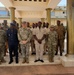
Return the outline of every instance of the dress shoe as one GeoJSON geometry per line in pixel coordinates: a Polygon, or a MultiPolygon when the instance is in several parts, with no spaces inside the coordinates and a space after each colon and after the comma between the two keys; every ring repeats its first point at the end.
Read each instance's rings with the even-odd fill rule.
{"type": "Polygon", "coordinates": [[[39,60],[43,63],[45,62],[43,60],[39,60]]]}
{"type": "Polygon", "coordinates": [[[38,62],[40,60],[36,60],[33,62],[38,62]]]}
{"type": "Polygon", "coordinates": [[[10,61],[9,64],[10,64],[14,61],[10,61]]]}

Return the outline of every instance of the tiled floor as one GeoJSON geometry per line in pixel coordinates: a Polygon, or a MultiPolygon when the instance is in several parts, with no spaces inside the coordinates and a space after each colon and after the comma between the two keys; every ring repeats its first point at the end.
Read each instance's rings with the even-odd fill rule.
{"type": "Polygon", "coordinates": [[[19,66],[5,67],[0,67],[0,75],[74,75],[74,68],[66,68],[61,65],[43,65],[35,66],[29,65],[31,66],[19,66]]]}

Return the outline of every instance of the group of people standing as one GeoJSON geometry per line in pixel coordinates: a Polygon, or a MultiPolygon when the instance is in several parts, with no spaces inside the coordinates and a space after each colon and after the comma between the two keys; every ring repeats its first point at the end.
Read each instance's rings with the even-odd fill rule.
{"type": "Polygon", "coordinates": [[[9,55],[10,59],[9,63],[10,65],[13,61],[13,55],[14,53],[15,60],[17,65],[18,62],[19,64],[18,53],[19,52],[21,52],[23,60],[22,63],[29,63],[29,53],[30,47],[31,45],[31,50],[32,54],[36,54],[35,61],[33,62],[37,62],[39,61],[44,62],[43,58],[43,54],[45,54],[47,50],[48,54],[48,59],[50,62],[54,62],[54,55],[57,55],[58,53],[58,46],[60,51],[60,56],[62,56],[62,53],[64,49],[64,45],[65,33],[65,29],[64,27],[58,19],[57,23],[57,26],[52,25],[48,25],[50,24],[43,22],[45,23],[43,23],[39,21],[39,22],[35,24],[33,23],[32,27],[30,27],[29,23],[25,22],[26,21],[22,22],[22,24],[20,28],[19,28],[17,23],[15,22],[17,21],[12,21],[14,22],[10,23],[10,27],[8,27],[4,24],[4,27],[1,24],[0,27],[0,63],[5,62],[4,55],[6,52],[6,46],[8,43],[9,55]],[[3,29],[5,28],[6,26],[6,29],[3,29]]]}

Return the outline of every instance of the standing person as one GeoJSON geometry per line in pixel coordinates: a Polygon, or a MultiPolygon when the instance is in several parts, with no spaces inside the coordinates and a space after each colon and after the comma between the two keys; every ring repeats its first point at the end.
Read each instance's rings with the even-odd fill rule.
{"type": "Polygon", "coordinates": [[[32,32],[28,29],[27,28],[27,22],[22,22],[22,27],[19,29],[18,34],[18,38],[20,42],[22,52],[23,62],[21,63],[26,63],[24,62],[29,63],[29,47],[31,46],[29,46],[31,38],[32,38],[32,32]]]}
{"type": "MultiPolygon", "coordinates": [[[[7,20],[4,20],[3,24],[2,22],[3,28],[3,30],[6,32],[8,30],[9,26],[7,24],[7,20]]],[[[6,54],[8,51],[8,42],[6,40],[5,47],[4,56],[6,56],[6,54]]]]}
{"type": "Polygon", "coordinates": [[[62,22],[61,25],[62,26],[64,30],[63,35],[64,35],[63,44],[63,53],[64,51],[64,44],[65,36],[66,30],[62,22]]]}
{"type": "Polygon", "coordinates": [[[7,40],[6,34],[4,30],[3,31],[2,27],[0,23],[0,65],[2,62],[6,62],[4,59],[4,53],[5,47],[5,43],[7,40]]]}
{"type": "Polygon", "coordinates": [[[35,62],[39,61],[44,62],[43,59],[44,46],[45,40],[44,41],[45,37],[45,32],[41,25],[43,24],[40,22],[38,22],[38,27],[35,29],[34,34],[35,43],[36,51],[36,60],[33,62],[35,62]]]}
{"type": "Polygon", "coordinates": [[[47,35],[50,30],[49,27],[49,23],[45,23],[45,27],[44,27],[46,34],[44,47],[44,53],[45,55],[48,50],[47,44],[48,40],[47,41],[48,36],[49,35],[47,35]]]}
{"type": "Polygon", "coordinates": [[[14,52],[15,56],[15,60],[17,64],[18,62],[18,42],[17,29],[14,27],[17,26],[13,23],[9,24],[11,25],[9,29],[7,31],[7,36],[9,49],[9,54],[10,60],[9,64],[11,64],[13,61],[13,57],[12,53],[14,52]]]}
{"type": "Polygon", "coordinates": [[[60,51],[60,56],[62,56],[63,48],[63,41],[65,38],[65,30],[63,26],[62,26],[60,21],[58,19],[57,23],[57,27],[56,25],[55,29],[58,35],[58,41],[56,50],[56,54],[55,55],[59,54],[58,53],[58,46],[60,51]]]}
{"type": "Polygon", "coordinates": [[[49,62],[54,62],[54,58],[56,47],[57,43],[58,35],[56,31],[54,31],[54,26],[52,24],[50,27],[50,30],[48,34],[48,43],[47,41],[48,49],[48,58],[49,62]]]}
{"type": "MultiPolygon", "coordinates": [[[[31,44],[31,51],[32,53],[31,52],[32,55],[36,54],[35,44],[34,37],[32,35],[31,44]]],[[[36,27],[34,23],[33,22],[31,30],[32,32],[33,34],[36,27]]]]}

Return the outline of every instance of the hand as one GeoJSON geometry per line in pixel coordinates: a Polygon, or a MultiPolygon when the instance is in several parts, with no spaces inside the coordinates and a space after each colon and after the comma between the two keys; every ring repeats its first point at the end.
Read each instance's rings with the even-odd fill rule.
{"type": "Polygon", "coordinates": [[[39,39],[38,42],[40,44],[43,42],[39,39]]]}
{"type": "Polygon", "coordinates": [[[21,41],[21,44],[26,44],[28,42],[26,41],[21,41]]]}

